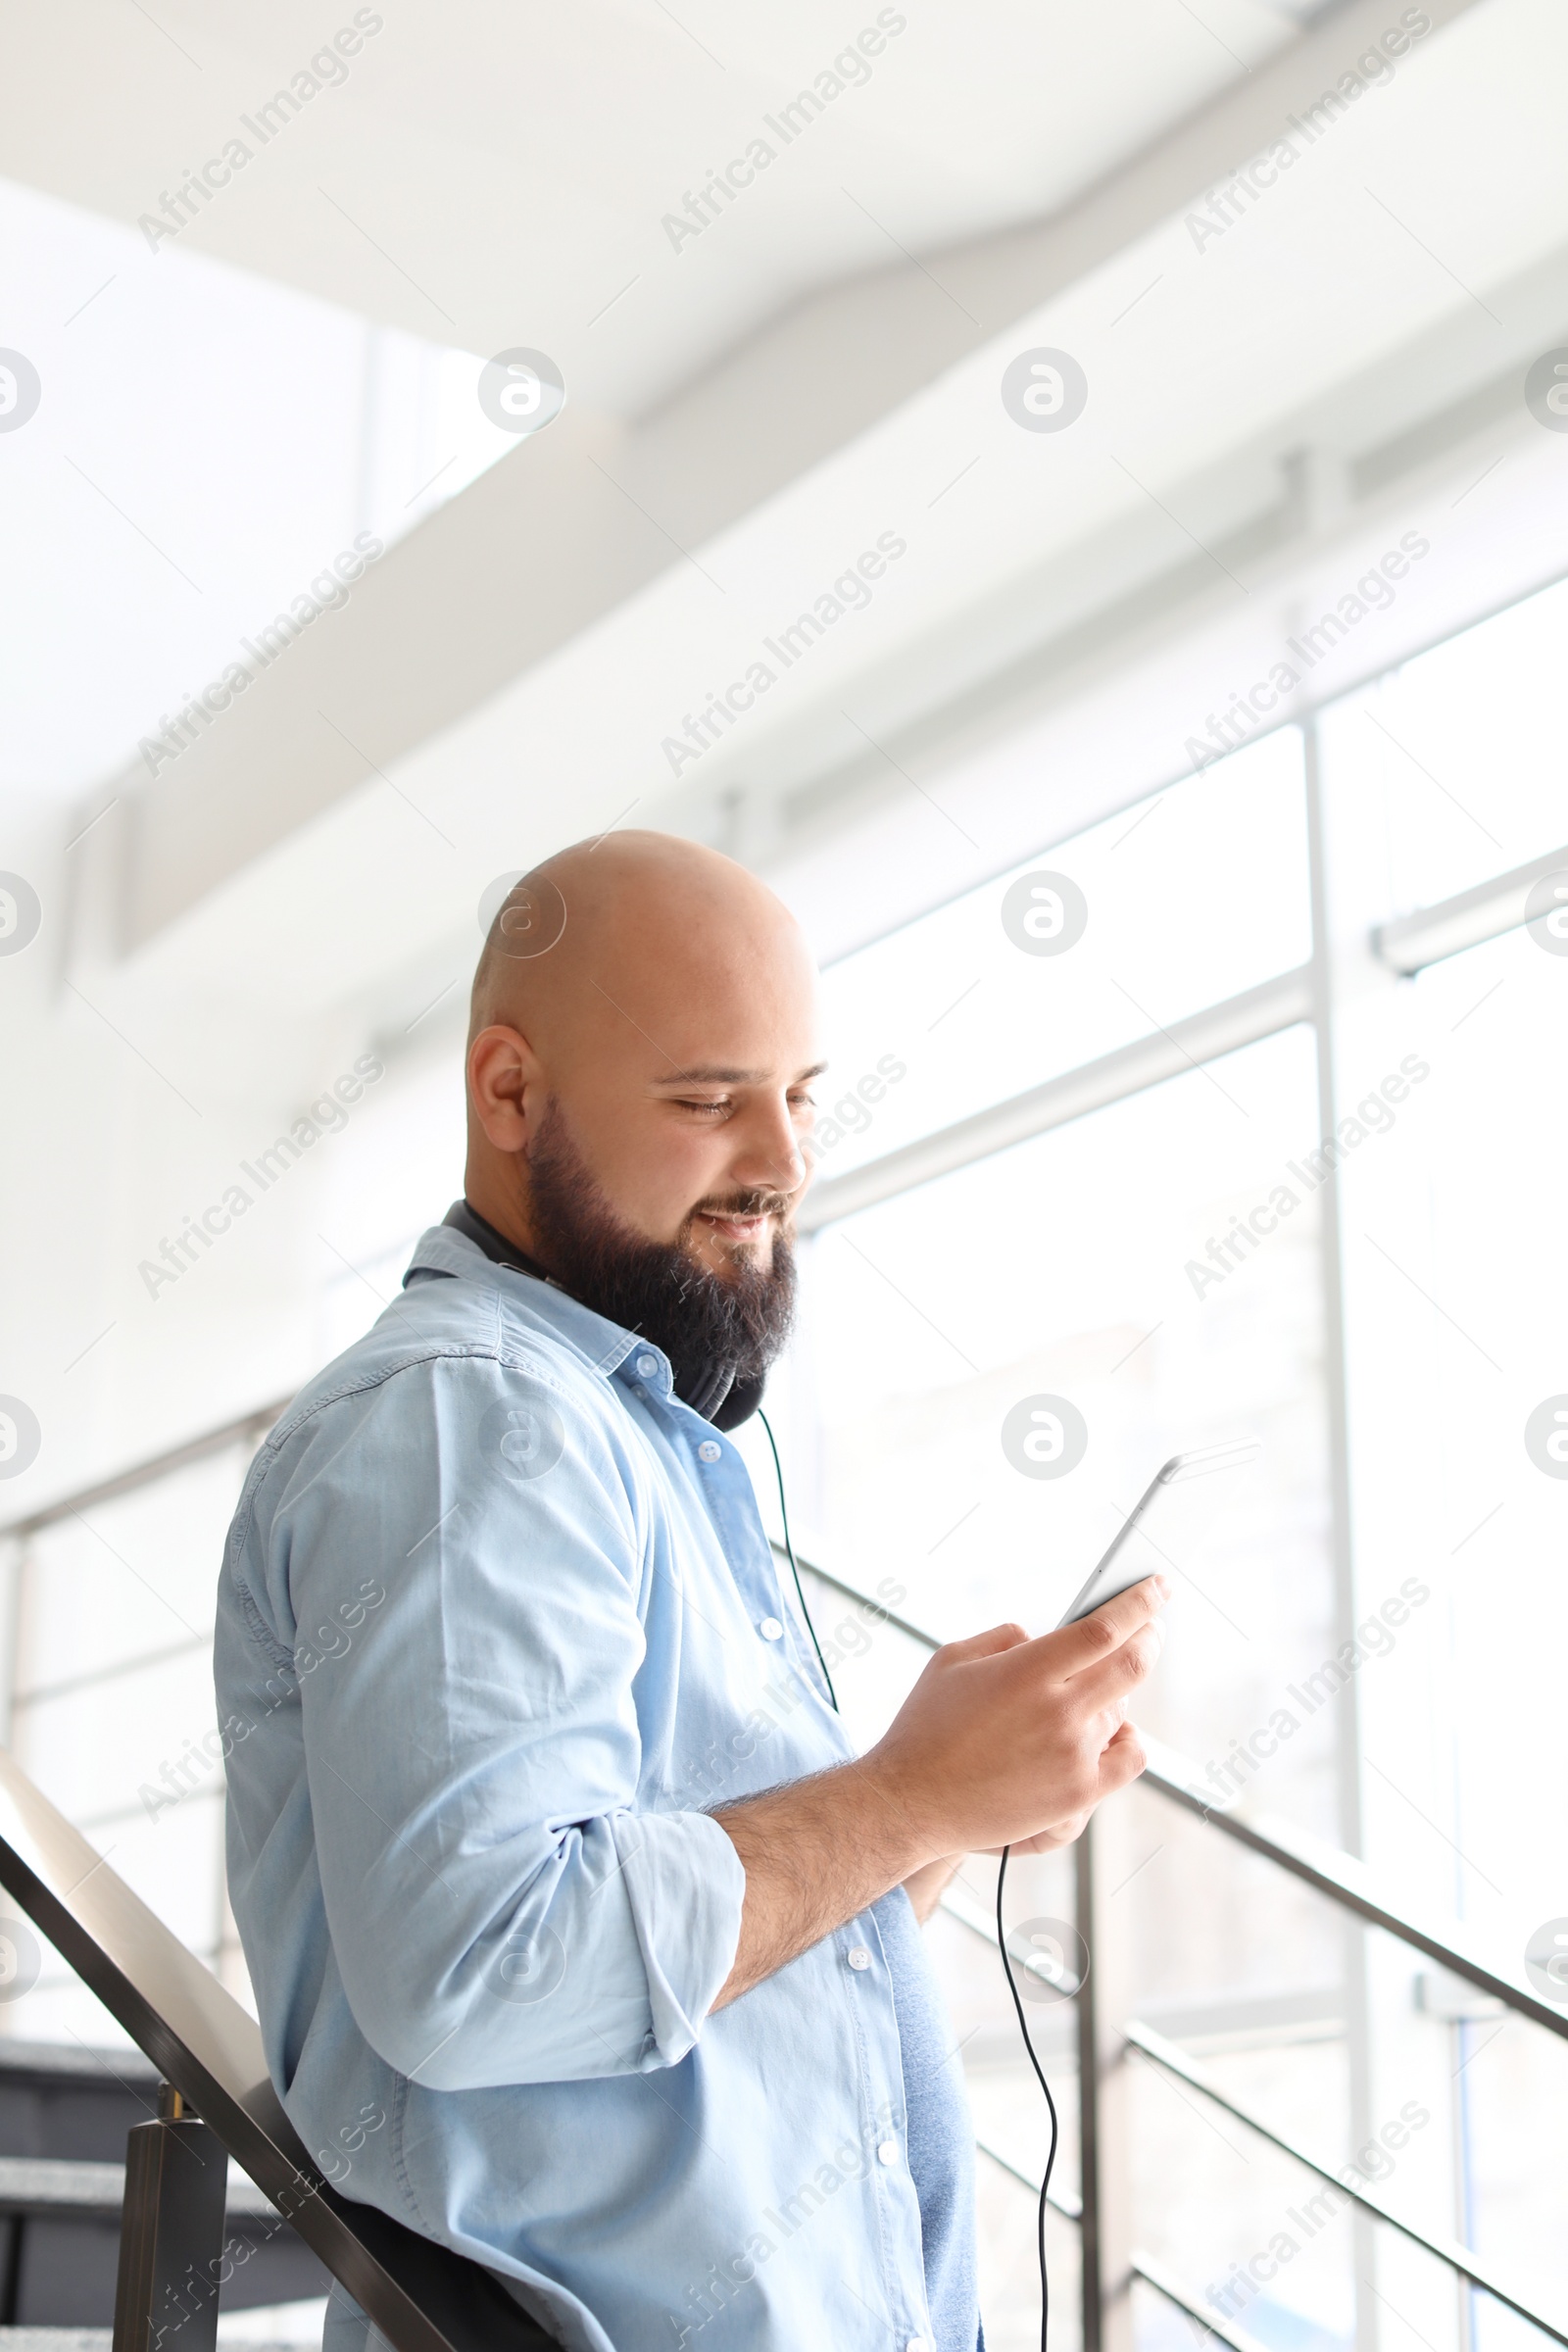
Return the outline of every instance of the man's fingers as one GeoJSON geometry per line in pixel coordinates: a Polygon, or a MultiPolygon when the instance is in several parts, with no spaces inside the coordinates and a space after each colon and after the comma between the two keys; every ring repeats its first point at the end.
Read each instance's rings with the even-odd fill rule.
{"type": "Polygon", "coordinates": [[[1102,1752],[1100,1760],[1100,1792],[1101,1799],[1126,1786],[1142,1774],[1147,1767],[1147,1756],[1135,1725],[1125,1720],[1102,1752]]]}
{"type": "Polygon", "coordinates": [[[1109,1655],[1072,1677],[1068,1687],[1071,1706],[1095,1713],[1120,1708],[1124,1713],[1126,1699],[1157,1662],[1163,1645],[1164,1630],[1156,1619],[1147,1619],[1109,1655]]]}
{"type": "Polygon", "coordinates": [[[1096,1667],[1119,1650],[1163,1608],[1169,1588],[1164,1576],[1154,1576],[1128,1590],[1074,1626],[1030,1639],[1020,1625],[1009,1622],[942,1645],[937,1657],[952,1663],[968,1662],[1021,1648],[1030,1654],[1018,1663],[1026,1668],[1038,1666],[1052,1682],[1064,1683],[1096,1667]]]}
{"type": "Polygon", "coordinates": [[[1029,1640],[1024,1628],[1013,1622],[1007,1622],[963,1639],[944,1643],[938,1655],[952,1663],[967,1662],[1003,1652],[1026,1643],[1029,1640]]]}
{"type": "Polygon", "coordinates": [[[1168,1581],[1158,1574],[1147,1579],[1106,1602],[1086,1618],[1042,1639],[1054,1643],[1053,1664],[1063,1680],[1092,1668],[1121,1646],[1162,1610],[1169,1592],[1168,1581]]]}

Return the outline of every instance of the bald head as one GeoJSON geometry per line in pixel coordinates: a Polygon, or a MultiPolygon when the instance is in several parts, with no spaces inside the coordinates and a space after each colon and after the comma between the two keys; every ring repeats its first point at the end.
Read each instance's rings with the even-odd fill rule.
{"type": "Polygon", "coordinates": [[[642,830],[576,845],[544,862],[513,890],[493,920],[474,979],[469,1037],[469,1200],[524,1250],[537,1239],[530,1196],[529,1152],[553,1117],[600,1193],[629,1229],[657,1242],[680,1242],[717,1272],[769,1254],[806,1182],[810,1081],[816,1070],[814,969],[799,925],[775,896],[742,866],[700,844],[642,830]]]}
{"type": "Polygon", "coordinates": [[[635,998],[651,1010],[651,999],[668,992],[709,994],[760,979],[771,964],[808,969],[809,958],[795,919],[771,891],[737,862],[701,844],[652,831],[630,831],[567,847],[516,883],[496,913],[476,969],[471,998],[470,1039],[491,1022],[529,1018],[542,1033],[599,1018],[608,998],[635,998]]]}

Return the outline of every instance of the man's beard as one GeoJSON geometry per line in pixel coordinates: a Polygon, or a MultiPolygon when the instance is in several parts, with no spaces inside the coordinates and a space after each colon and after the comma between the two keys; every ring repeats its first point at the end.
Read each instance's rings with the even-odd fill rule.
{"type": "MultiPolygon", "coordinates": [[[[719,1402],[730,1389],[757,1387],[786,1342],[794,1314],[797,1269],[783,1224],[775,1224],[770,1265],[740,1261],[727,1279],[698,1264],[686,1247],[698,1211],[691,1212],[674,1244],[648,1240],[622,1222],[584,1163],[565,1126],[559,1103],[552,1098],[528,1150],[529,1210],[538,1256],[559,1286],[592,1309],[659,1346],[670,1359],[676,1393],[705,1412],[716,1389],[719,1402]]],[[[699,1204],[711,1212],[736,1216],[785,1212],[786,1197],[762,1190],[699,1204]]]]}

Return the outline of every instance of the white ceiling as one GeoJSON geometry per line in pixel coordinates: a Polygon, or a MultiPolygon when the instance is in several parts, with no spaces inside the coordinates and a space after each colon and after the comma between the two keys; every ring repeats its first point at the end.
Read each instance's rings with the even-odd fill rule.
{"type": "Polygon", "coordinates": [[[673,14],[655,0],[471,0],[461,10],[402,5],[358,12],[382,27],[264,149],[242,126],[356,12],[286,0],[260,13],[236,0],[162,0],[151,12],[118,0],[72,0],[43,11],[13,0],[0,12],[8,60],[0,136],[10,174],[131,225],[237,131],[257,152],[162,254],[203,251],[415,334],[484,354],[520,341],[552,351],[588,406],[638,415],[796,295],[911,249],[923,253],[1056,209],[1291,39],[1298,14],[1261,0],[1130,0],[1111,17],[1054,0],[881,8],[883,52],[788,145],[764,123],[880,22],[873,1],[810,0],[765,15],[723,0],[685,0],[673,14]],[[759,135],[777,151],[734,211],[674,250],[662,219],[759,135]]]}
{"type": "Polygon", "coordinates": [[[732,7],[666,11],[652,0],[388,12],[342,73],[263,147],[250,122],[355,12],[168,5],[73,0],[49,11],[0,7],[7,72],[0,88],[0,279],[8,340],[41,369],[45,404],[24,441],[0,438],[0,500],[14,563],[0,586],[0,668],[8,711],[0,788],[69,796],[121,767],[161,715],[220,672],[237,645],[365,527],[392,542],[515,446],[478,412],[468,355],[523,341],[555,353],[581,409],[640,415],[806,290],[1056,208],[1290,37],[1289,14],[1257,0],[1217,0],[1200,16],[1173,0],[1138,0],[1113,30],[1066,6],[995,5],[958,16],[884,9],[883,51],[788,147],[762,123],[877,20],[816,2],[772,24],[732,7]],[[760,131],[779,152],[737,212],[672,247],[661,218],[760,131]],[[181,217],[162,200],[238,131],[253,158],[176,235],[148,237],[138,220],[181,217]]]}

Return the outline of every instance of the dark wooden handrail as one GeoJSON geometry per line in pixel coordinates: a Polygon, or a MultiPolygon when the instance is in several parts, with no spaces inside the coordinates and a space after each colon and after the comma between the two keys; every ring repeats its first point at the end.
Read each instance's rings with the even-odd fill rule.
{"type": "Polygon", "coordinates": [[[360,2306],[395,2352],[552,2352],[553,2339],[482,2266],[410,2230],[378,2209],[341,2196],[315,2165],[281,2106],[268,2072],[261,2034],[254,2020],[24,1774],[7,1751],[0,1748],[0,1885],[48,1939],[360,2306]]]}

